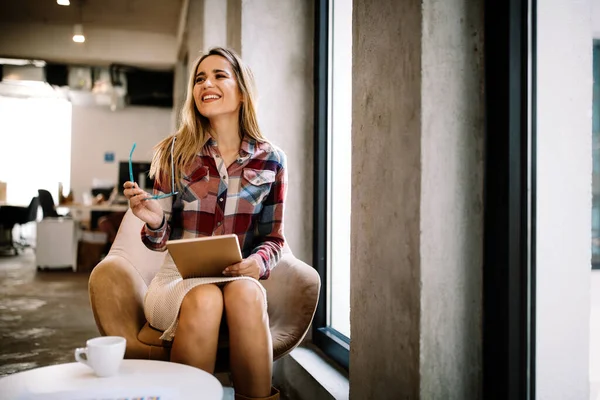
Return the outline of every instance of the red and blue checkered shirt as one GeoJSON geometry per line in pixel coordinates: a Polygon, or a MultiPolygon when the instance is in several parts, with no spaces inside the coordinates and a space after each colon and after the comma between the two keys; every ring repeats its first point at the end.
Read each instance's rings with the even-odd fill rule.
{"type": "MultiPolygon", "coordinates": [[[[237,235],[244,258],[255,257],[262,268],[260,279],[267,279],[272,269],[279,260],[284,244],[283,220],[287,181],[286,157],[283,151],[269,143],[260,143],[246,136],[242,141],[238,159],[227,168],[219,153],[216,140],[209,138],[190,168],[184,172],[181,184],[182,189],[177,195],[159,200],[165,213],[167,223],[155,231],[145,224],[141,232],[143,242],[150,250],[165,251],[167,240],[233,234],[237,235]]],[[[170,193],[170,177],[159,184],[155,181],[154,194],[170,193]]]]}

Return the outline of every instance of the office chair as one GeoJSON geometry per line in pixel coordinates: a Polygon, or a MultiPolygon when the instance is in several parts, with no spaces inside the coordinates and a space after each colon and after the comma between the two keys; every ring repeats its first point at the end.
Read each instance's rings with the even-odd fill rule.
{"type": "MultiPolygon", "coordinates": [[[[149,284],[162,264],[165,253],[148,250],[143,244],[139,235],[143,224],[129,209],[124,218],[108,255],[92,271],[88,286],[91,306],[100,335],[114,335],[126,337],[127,343],[125,358],[132,359],[170,360],[171,342],[160,340],[162,333],[149,325],[144,316],[143,301],[149,284]]],[[[319,276],[313,268],[295,257],[290,249],[286,245],[279,263],[273,270],[268,280],[260,281],[267,291],[269,320],[272,339],[274,360],[281,358],[298,346],[308,331],[316,309],[321,284],[319,276]]],[[[221,337],[219,344],[216,372],[228,372],[228,337],[221,337]]]]}
{"type": "Polygon", "coordinates": [[[56,210],[54,201],[52,195],[49,191],[43,189],[39,189],[38,192],[39,200],[42,208],[43,214],[43,218],[55,218],[60,217],[56,210]]]}
{"type": "Polygon", "coordinates": [[[15,225],[23,225],[29,222],[35,221],[37,217],[37,213],[39,206],[39,201],[38,197],[33,197],[28,207],[12,206],[0,206],[0,248],[6,249],[14,251],[15,255],[18,255],[21,250],[29,245],[24,243],[23,237],[19,242],[14,240],[12,232],[15,225]]]}

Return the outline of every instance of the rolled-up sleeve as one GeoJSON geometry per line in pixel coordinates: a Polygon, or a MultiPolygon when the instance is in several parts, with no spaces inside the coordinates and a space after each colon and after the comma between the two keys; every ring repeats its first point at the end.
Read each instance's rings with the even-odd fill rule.
{"type": "MultiPolygon", "coordinates": [[[[164,212],[163,221],[161,227],[155,230],[152,229],[145,223],[141,231],[141,237],[142,241],[147,248],[154,251],[166,251],[166,243],[170,237],[171,229],[170,223],[172,214],[172,209],[174,197],[172,196],[154,201],[159,202],[164,212]]],[[[162,185],[158,184],[158,180],[156,180],[154,185],[153,192],[156,196],[170,192],[170,185],[162,185]]]]}

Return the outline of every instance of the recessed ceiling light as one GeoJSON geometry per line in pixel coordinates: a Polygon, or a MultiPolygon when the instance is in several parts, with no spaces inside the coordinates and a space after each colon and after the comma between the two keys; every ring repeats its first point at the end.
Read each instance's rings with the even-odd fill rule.
{"type": "Polygon", "coordinates": [[[69,6],[70,4],[70,0],[57,0],[57,4],[63,6],[69,6]]]}

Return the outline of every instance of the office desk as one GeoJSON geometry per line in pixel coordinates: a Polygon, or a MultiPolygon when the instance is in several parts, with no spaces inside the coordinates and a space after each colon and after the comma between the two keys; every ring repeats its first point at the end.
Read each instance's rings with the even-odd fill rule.
{"type": "Polygon", "coordinates": [[[100,217],[113,213],[120,213],[124,214],[129,208],[128,204],[110,204],[105,204],[90,205],[78,204],[70,204],[58,206],[56,210],[60,213],[70,212],[72,216],[76,221],[83,222],[89,222],[89,228],[93,230],[97,229],[97,222],[100,217]]]}
{"type": "Polygon", "coordinates": [[[26,208],[30,205],[28,204],[23,204],[9,203],[5,201],[0,201],[0,207],[3,206],[7,206],[24,207],[26,208]]]}
{"type": "Polygon", "coordinates": [[[73,212],[90,212],[94,211],[113,212],[126,212],[129,208],[128,204],[99,204],[93,205],[77,204],[69,204],[56,206],[59,209],[63,208],[73,212]]]}

